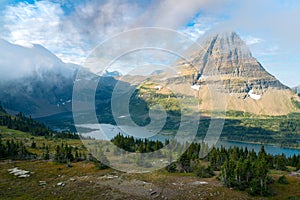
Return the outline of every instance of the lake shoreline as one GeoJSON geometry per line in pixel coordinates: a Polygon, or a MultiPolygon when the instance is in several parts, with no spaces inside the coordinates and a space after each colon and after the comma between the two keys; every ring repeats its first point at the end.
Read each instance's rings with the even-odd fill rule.
{"type": "Polygon", "coordinates": [[[224,141],[233,142],[247,144],[263,145],[267,145],[276,147],[281,148],[289,149],[300,150],[300,146],[299,148],[293,147],[283,146],[279,143],[261,143],[257,142],[245,141],[234,140],[224,139],[219,139],[219,141],[224,141]]]}

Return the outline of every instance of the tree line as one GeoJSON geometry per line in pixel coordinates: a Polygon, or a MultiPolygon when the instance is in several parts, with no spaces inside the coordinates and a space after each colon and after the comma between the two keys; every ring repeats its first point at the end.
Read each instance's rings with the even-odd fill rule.
{"type": "MultiPolygon", "coordinates": [[[[285,154],[277,155],[267,154],[263,145],[258,153],[254,151],[237,147],[232,148],[218,147],[214,147],[210,148],[206,143],[195,143],[186,144],[177,143],[177,149],[184,149],[188,146],[187,150],[183,152],[176,162],[169,163],[165,170],[171,173],[194,173],[196,176],[205,178],[215,176],[216,171],[220,172],[217,178],[227,187],[245,191],[252,195],[268,196],[272,194],[270,186],[274,181],[269,175],[270,169],[281,170],[288,170],[288,165],[300,170],[300,155],[294,155],[288,158],[285,154]]],[[[12,129],[30,133],[35,136],[45,136],[45,138],[61,137],[66,138],[78,139],[80,137],[72,133],[64,132],[56,132],[46,127],[45,125],[25,116],[21,113],[15,116],[11,116],[2,111],[0,106],[1,115],[0,116],[0,125],[12,129]]],[[[50,146],[43,146],[44,152],[41,159],[48,160],[52,160],[59,163],[67,163],[69,166],[71,162],[76,162],[85,160],[94,162],[99,169],[107,168],[108,161],[103,152],[98,159],[94,158],[91,154],[86,155],[86,150],[63,143],[56,146],[54,151],[50,153],[50,146]]],[[[161,156],[170,160],[173,155],[167,155],[160,149],[174,141],[165,140],[165,142],[142,139],[137,139],[131,136],[126,136],[118,134],[110,141],[120,148],[126,151],[144,153],[157,151],[161,151],[161,156]]],[[[13,140],[0,140],[0,159],[30,159],[37,157],[29,151],[22,141],[13,140]]],[[[37,148],[34,140],[31,145],[31,148],[37,148]]],[[[281,182],[285,182],[283,177],[281,182]]]]}
{"type": "MultiPolygon", "coordinates": [[[[69,145],[64,143],[61,143],[61,145],[57,145],[55,149],[54,160],[55,162],[62,163],[70,163],[75,161],[77,162],[87,160],[87,157],[84,151],[78,149],[78,147],[69,145]]],[[[44,154],[47,155],[47,154],[48,153],[44,154]]],[[[49,157],[50,159],[50,156],[49,157]]]]}
{"type": "MultiPolygon", "coordinates": [[[[271,169],[280,170],[288,170],[287,166],[295,167],[298,171],[300,168],[300,155],[294,155],[288,158],[285,154],[275,155],[267,154],[263,145],[257,154],[253,149],[250,151],[246,148],[233,147],[235,148],[215,147],[210,148],[204,142],[200,143],[182,144],[178,143],[179,148],[184,148],[184,144],[189,146],[185,152],[181,155],[177,161],[169,164],[166,168],[167,171],[171,173],[194,173],[197,177],[208,178],[214,176],[216,171],[220,172],[217,178],[227,187],[234,188],[238,190],[246,191],[252,195],[266,196],[274,194],[269,187],[274,182],[273,178],[269,176],[269,172],[271,169]],[[202,155],[207,155],[203,159],[202,155]]],[[[111,140],[115,145],[128,151],[137,152],[151,152],[162,147],[163,143],[159,141],[154,141],[135,139],[129,136],[124,136],[119,134],[111,140]]],[[[284,177],[280,177],[279,182],[285,182],[284,177]]],[[[170,143],[170,141],[165,141],[165,145],[170,143]]]]}
{"type": "Polygon", "coordinates": [[[15,116],[12,116],[6,113],[4,109],[0,106],[0,126],[5,126],[10,129],[17,130],[24,132],[27,132],[34,136],[43,136],[47,138],[61,138],[76,139],[80,139],[78,134],[73,133],[69,132],[60,132],[52,130],[48,127],[47,127],[42,123],[39,122],[35,120],[30,117],[27,117],[21,112],[15,116]]]}
{"type": "Polygon", "coordinates": [[[35,158],[36,155],[29,152],[27,148],[22,141],[17,141],[13,139],[9,140],[5,140],[5,141],[0,138],[0,159],[19,159],[21,160],[26,159],[30,159],[35,158]]]}

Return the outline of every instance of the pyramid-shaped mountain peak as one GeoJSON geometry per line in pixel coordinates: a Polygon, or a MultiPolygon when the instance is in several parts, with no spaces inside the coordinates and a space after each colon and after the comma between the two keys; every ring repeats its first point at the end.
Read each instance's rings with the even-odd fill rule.
{"type": "Polygon", "coordinates": [[[190,61],[195,68],[199,71],[200,76],[211,76],[217,73],[223,81],[227,92],[232,93],[247,93],[252,89],[261,94],[265,93],[269,88],[284,89],[288,89],[283,84],[272,75],[266,71],[252,54],[249,48],[243,40],[234,32],[223,32],[220,33],[209,35],[203,38],[200,42],[202,48],[193,54],[190,61]]]}
{"type": "Polygon", "coordinates": [[[211,52],[222,54],[229,54],[232,61],[237,61],[235,60],[242,59],[251,58],[252,56],[250,50],[243,40],[240,38],[236,32],[224,32],[213,35],[205,41],[210,45],[212,51],[211,52]]]}
{"type": "MultiPolygon", "coordinates": [[[[211,110],[212,108],[210,103],[213,97],[221,94],[225,95],[220,99],[220,106],[224,100],[226,103],[226,110],[231,110],[255,113],[256,114],[277,115],[281,115],[296,111],[297,109],[294,105],[291,99],[296,99],[300,100],[294,92],[265,70],[256,58],[254,58],[249,48],[236,32],[224,32],[207,35],[197,42],[202,46],[193,49],[188,60],[178,62],[177,68],[178,70],[178,78],[168,82],[180,88],[186,77],[190,77],[191,88],[195,90],[195,94],[201,101],[200,110],[211,110]],[[217,88],[212,92],[211,88],[217,88]]],[[[186,89],[182,89],[183,94],[186,89]]]]}

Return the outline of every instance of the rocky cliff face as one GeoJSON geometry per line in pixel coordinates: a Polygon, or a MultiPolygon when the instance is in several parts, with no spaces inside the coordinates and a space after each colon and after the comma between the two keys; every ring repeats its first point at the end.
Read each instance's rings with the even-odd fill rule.
{"type": "Polygon", "coordinates": [[[266,71],[260,63],[252,55],[249,49],[243,40],[235,32],[225,32],[206,37],[201,41],[202,47],[193,53],[188,61],[181,61],[178,63],[179,75],[176,80],[180,80],[193,72],[193,78],[192,85],[201,86],[197,95],[201,100],[201,110],[212,110],[210,102],[216,93],[216,91],[212,96],[209,87],[215,85],[219,85],[218,93],[225,93],[227,107],[226,105],[226,110],[235,110],[254,113],[257,114],[278,115],[286,114],[297,110],[291,101],[292,98],[298,98],[292,90],[283,84],[272,75],[266,71]]]}
{"type": "Polygon", "coordinates": [[[285,86],[273,76],[266,71],[262,66],[252,55],[248,47],[235,32],[225,32],[205,38],[202,42],[202,48],[191,57],[191,63],[198,69],[200,74],[204,76],[210,76],[217,71],[221,77],[224,85],[228,93],[247,93],[252,89],[255,93],[264,94],[269,88],[282,89],[289,89],[285,86]]]}

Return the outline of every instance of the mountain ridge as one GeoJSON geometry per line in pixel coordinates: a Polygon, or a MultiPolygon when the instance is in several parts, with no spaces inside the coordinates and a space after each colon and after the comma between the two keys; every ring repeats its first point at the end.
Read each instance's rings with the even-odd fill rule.
{"type": "MultiPolygon", "coordinates": [[[[251,112],[257,114],[280,115],[297,111],[291,100],[294,96],[290,88],[286,86],[264,69],[257,59],[253,57],[250,50],[242,39],[234,32],[229,32],[225,33],[217,34],[215,41],[213,40],[205,40],[209,43],[214,43],[213,49],[207,50],[212,58],[212,66],[217,68],[226,94],[226,104],[227,102],[226,110],[241,110],[245,112],[251,112]]],[[[210,75],[211,68],[203,71],[204,73],[210,75]]],[[[206,99],[205,95],[200,95],[200,98],[206,99]]],[[[197,65],[201,67],[201,62],[199,63],[194,63],[197,65]]],[[[204,41],[204,47],[206,46],[204,41]]],[[[205,86],[205,80],[203,84],[205,86]]]]}
{"type": "Polygon", "coordinates": [[[189,90],[194,90],[194,95],[200,99],[200,110],[205,112],[219,108],[212,108],[212,100],[216,105],[225,103],[225,110],[241,111],[248,112],[259,115],[284,115],[293,112],[300,112],[294,105],[293,100],[300,101],[299,97],[289,88],[264,69],[257,59],[253,57],[251,52],[244,41],[234,32],[227,32],[205,36],[200,42],[202,48],[197,50],[192,53],[188,60],[182,60],[178,61],[177,66],[178,74],[165,83],[165,87],[177,87],[179,91],[186,95],[190,95],[189,90]],[[186,81],[190,82],[192,88],[188,88],[184,85],[186,81]],[[212,87],[219,87],[212,91],[212,87]]]}
{"type": "MultiPolygon", "coordinates": [[[[193,57],[191,63],[199,69],[200,74],[207,75],[211,75],[214,70],[218,71],[218,74],[228,80],[233,79],[243,79],[244,83],[246,80],[246,88],[243,83],[236,86],[242,88],[226,87],[226,88],[233,91],[228,92],[248,92],[252,89],[257,90],[261,90],[258,92],[264,93],[268,87],[274,87],[278,89],[288,89],[288,87],[284,85],[272,75],[265,70],[261,64],[252,55],[250,50],[242,39],[234,32],[226,32],[204,38],[202,41],[202,47],[205,49],[198,52],[197,51],[198,57],[193,57]],[[211,64],[207,67],[207,63],[211,64]],[[210,60],[207,60],[209,56],[210,60]]],[[[229,86],[230,83],[223,82],[225,86],[229,86]]]]}
{"type": "MultiPolygon", "coordinates": [[[[219,99],[227,103],[226,110],[233,110],[268,115],[283,115],[292,112],[298,112],[291,100],[300,102],[299,97],[288,87],[283,84],[272,75],[266,71],[256,58],[253,57],[251,52],[245,43],[235,32],[227,32],[208,36],[201,39],[202,48],[192,53],[187,61],[179,61],[175,67],[178,71],[177,75],[164,81],[167,88],[169,84],[178,87],[181,93],[195,94],[199,99],[201,103],[199,107],[201,111],[207,111],[212,109],[210,101],[212,100],[210,88],[213,85],[222,85],[222,88],[216,92],[225,94],[225,99],[219,99]],[[183,87],[183,84],[193,86],[194,84],[194,89],[183,87]],[[194,91],[199,87],[200,91],[194,91]]],[[[8,46],[9,48],[6,53],[0,56],[9,56],[5,59],[12,62],[0,63],[0,66],[14,66],[14,56],[8,51],[11,49],[21,49],[22,54],[20,54],[21,59],[26,60],[23,54],[28,55],[34,54],[35,59],[27,61],[26,66],[34,65],[31,74],[4,82],[2,81],[0,85],[0,100],[4,108],[11,112],[21,111],[25,114],[35,117],[43,117],[72,111],[71,104],[72,92],[76,74],[80,66],[64,63],[47,49],[39,45],[34,45],[31,49],[0,40],[0,45],[8,46]],[[43,55],[50,57],[44,60],[52,60],[48,66],[43,66],[44,61],[34,63],[43,58],[43,55]],[[42,53],[34,53],[38,49],[42,49],[42,53]]],[[[150,74],[153,79],[161,80],[160,77],[165,76],[163,72],[150,74]]],[[[105,75],[115,80],[113,76],[119,76],[119,72],[110,72],[105,75]]],[[[105,96],[110,96],[110,90],[100,89],[105,96]]],[[[128,83],[134,80],[134,77],[128,77],[128,83]]],[[[101,99],[101,94],[96,96],[101,99]]],[[[109,81],[108,85],[113,82],[109,81]]]]}
{"type": "Polygon", "coordinates": [[[8,112],[16,114],[20,111],[27,115],[31,115],[33,117],[37,117],[54,114],[62,112],[71,111],[71,103],[73,83],[77,71],[79,67],[78,65],[65,63],[43,46],[34,44],[30,47],[26,47],[10,43],[2,39],[0,41],[0,65],[1,77],[0,86],[0,100],[2,105],[8,112]]]}

